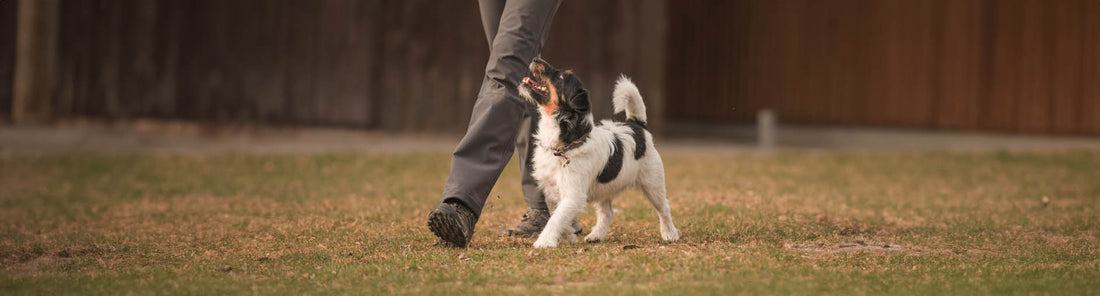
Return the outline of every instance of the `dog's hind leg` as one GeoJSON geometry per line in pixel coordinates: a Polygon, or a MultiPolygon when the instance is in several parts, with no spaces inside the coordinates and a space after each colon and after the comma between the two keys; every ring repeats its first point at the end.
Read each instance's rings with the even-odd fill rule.
{"type": "Polygon", "coordinates": [[[605,239],[609,231],[609,226],[614,214],[610,197],[608,199],[595,203],[594,204],[597,216],[596,223],[592,230],[585,238],[586,241],[591,242],[601,241],[605,239]]]}
{"type": "Polygon", "coordinates": [[[666,197],[666,191],[663,167],[659,165],[652,169],[651,174],[641,177],[643,178],[641,186],[644,193],[655,208],[657,213],[660,225],[660,232],[663,240],[672,241],[679,239],[679,233],[674,224],[671,217],[669,203],[666,197]]]}

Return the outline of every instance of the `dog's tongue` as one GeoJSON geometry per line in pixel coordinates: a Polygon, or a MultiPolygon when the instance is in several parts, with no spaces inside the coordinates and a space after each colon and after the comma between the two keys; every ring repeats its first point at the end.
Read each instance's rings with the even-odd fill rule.
{"type": "Polygon", "coordinates": [[[547,89],[535,80],[530,78],[531,77],[524,77],[522,81],[532,89],[544,95],[547,93],[547,89]]]}
{"type": "Polygon", "coordinates": [[[534,80],[529,77],[524,77],[523,79],[523,83],[536,87],[541,87],[541,85],[534,80]]]}

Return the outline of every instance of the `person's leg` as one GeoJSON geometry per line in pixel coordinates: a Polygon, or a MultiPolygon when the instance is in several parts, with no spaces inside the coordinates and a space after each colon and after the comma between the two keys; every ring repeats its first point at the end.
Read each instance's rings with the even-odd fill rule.
{"type": "Polygon", "coordinates": [[[495,36],[487,36],[492,42],[490,57],[486,67],[485,78],[471,117],[467,132],[453,153],[451,172],[442,194],[443,202],[429,216],[429,226],[435,234],[445,241],[464,248],[473,234],[473,227],[495,182],[512,155],[520,125],[527,111],[527,103],[519,97],[516,88],[517,82],[528,73],[527,65],[540,51],[548,28],[558,5],[558,1],[532,0],[512,0],[505,3],[495,36]],[[471,212],[467,216],[463,211],[471,212]]]}
{"type": "Polygon", "coordinates": [[[483,26],[490,50],[492,48],[495,37],[499,28],[500,21],[502,16],[506,0],[478,0],[479,8],[483,26]]]}
{"type": "MultiPolygon", "coordinates": [[[[537,125],[539,113],[535,104],[527,102],[527,115],[524,119],[516,139],[515,151],[517,151],[521,176],[521,186],[525,202],[529,209],[518,224],[502,229],[499,236],[507,236],[530,237],[538,234],[545,226],[551,215],[543,193],[538,187],[537,182],[532,174],[533,169],[533,152],[536,145],[534,135],[537,130],[537,125]]],[[[573,225],[576,233],[580,233],[584,228],[574,220],[573,225]]],[[[540,34],[545,38],[549,33],[550,26],[546,26],[540,34]]],[[[486,11],[483,6],[482,13],[486,11]]]]}
{"type": "Polygon", "coordinates": [[[527,115],[525,118],[516,142],[515,148],[518,153],[519,166],[521,174],[521,186],[525,201],[528,207],[533,210],[548,210],[547,204],[544,196],[532,174],[533,168],[533,157],[535,145],[534,135],[537,130],[537,123],[540,115],[536,109],[536,105],[528,102],[527,115]]]}
{"type": "Polygon", "coordinates": [[[528,112],[529,116],[525,118],[516,142],[515,147],[519,154],[517,159],[520,160],[521,184],[525,201],[529,209],[523,216],[522,220],[517,225],[505,228],[500,231],[500,236],[532,237],[542,231],[550,217],[550,212],[543,192],[538,188],[537,183],[532,174],[534,149],[536,145],[533,136],[537,129],[538,113],[535,105],[528,103],[528,112]]]}
{"type": "MultiPolygon", "coordinates": [[[[533,168],[533,153],[535,146],[534,134],[536,133],[540,113],[536,110],[537,106],[533,103],[527,102],[527,115],[524,119],[524,125],[517,137],[516,151],[519,151],[518,159],[521,161],[519,165],[521,173],[521,186],[525,201],[528,207],[532,210],[538,210],[549,211],[544,196],[532,174],[533,168]]],[[[540,33],[544,41],[549,34],[550,26],[548,23],[540,33]]]]}
{"type": "Polygon", "coordinates": [[[443,199],[457,199],[479,215],[485,200],[513,152],[515,140],[526,112],[527,102],[517,95],[516,85],[528,71],[527,66],[540,50],[545,37],[541,34],[546,31],[559,1],[531,0],[512,0],[505,3],[486,69],[486,77],[474,108],[466,135],[456,148],[453,155],[451,173],[443,192],[443,199]]]}
{"type": "MultiPolygon", "coordinates": [[[[534,141],[533,136],[537,126],[537,118],[538,114],[534,104],[526,101],[527,109],[516,138],[515,150],[518,154],[519,165],[522,178],[521,185],[524,198],[528,206],[532,209],[547,210],[544,196],[538,188],[536,182],[531,174],[531,159],[533,155],[534,141]]],[[[498,31],[506,0],[479,0],[479,7],[482,18],[482,23],[490,48],[498,31]]],[[[544,39],[548,32],[544,30],[541,34],[544,39]]],[[[545,26],[547,30],[551,26],[545,26]]]]}

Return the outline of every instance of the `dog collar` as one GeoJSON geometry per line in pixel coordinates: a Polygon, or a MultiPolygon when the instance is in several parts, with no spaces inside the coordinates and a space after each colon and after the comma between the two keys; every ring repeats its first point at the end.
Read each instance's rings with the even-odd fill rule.
{"type": "Polygon", "coordinates": [[[552,151],[554,155],[562,158],[565,160],[562,164],[563,167],[570,163],[570,159],[564,154],[571,150],[579,147],[585,143],[585,137],[576,141],[561,146],[555,147],[552,151]]]}

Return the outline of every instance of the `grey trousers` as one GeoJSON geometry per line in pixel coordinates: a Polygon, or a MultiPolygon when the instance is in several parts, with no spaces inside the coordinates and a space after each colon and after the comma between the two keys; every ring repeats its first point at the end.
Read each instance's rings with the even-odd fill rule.
{"type": "Polygon", "coordinates": [[[489,194],[514,151],[519,151],[520,166],[524,199],[531,209],[548,209],[544,198],[531,175],[531,158],[534,144],[531,136],[536,127],[538,113],[534,105],[521,98],[516,91],[517,84],[529,71],[527,66],[538,55],[549,32],[550,24],[559,4],[560,0],[478,0],[483,25],[490,48],[490,57],[485,70],[485,76],[475,104],[467,131],[453,153],[450,175],[442,193],[443,201],[457,200],[469,207],[479,216],[489,194]]]}

